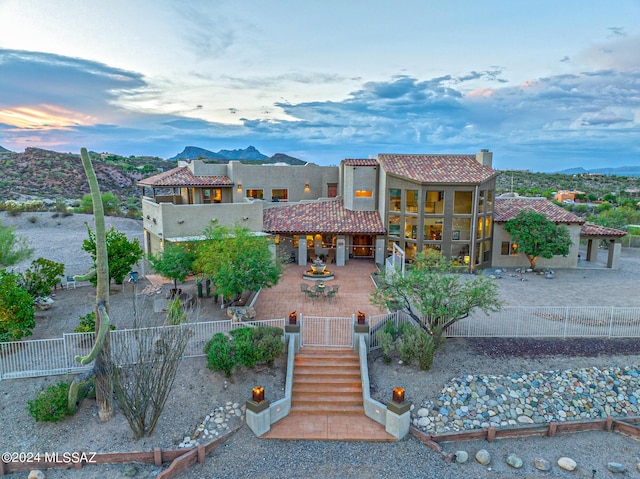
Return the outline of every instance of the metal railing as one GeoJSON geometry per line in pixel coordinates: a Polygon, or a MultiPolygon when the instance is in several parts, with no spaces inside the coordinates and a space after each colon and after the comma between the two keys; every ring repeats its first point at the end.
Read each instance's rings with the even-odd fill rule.
{"type": "MultiPolygon", "coordinates": [[[[94,333],[65,333],[62,338],[17,341],[0,343],[0,379],[34,377],[64,374],[73,374],[90,369],[93,366],[83,366],[74,360],[75,356],[88,354],[94,344],[94,333]]],[[[250,326],[269,326],[284,329],[285,320],[283,318],[261,321],[234,322],[230,320],[193,323],[186,323],[176,326],[164,326],[148,328],[114,330],[110,332],[110,342],[112,350],[116,352],[121,348],[134,348],[140,334],[153,334],[167,328],[183,328],[190,332],[187,346],[183,357],[195,357],[204,355],[204,347],[214,334],[227,332],[233,329],[250,326]]]]}
{"type": "Polygon", "coordinates": [[[640,337],[640,307],[597,307],[506,307],[497,312],[486,315],[482,312],[478,312],[453,324],[446,332],[447,337],[554,337],[558,338],[581,337],[595,337],[618,338],[640,337]]]}
{"type": "Polygon", "coordinates": [[[340,347],[348,348],[353,346],[353,329],[354,317],[327,317],[305,316],[301,316],[300,320],[302,345],[309,346],[340,347]]]}

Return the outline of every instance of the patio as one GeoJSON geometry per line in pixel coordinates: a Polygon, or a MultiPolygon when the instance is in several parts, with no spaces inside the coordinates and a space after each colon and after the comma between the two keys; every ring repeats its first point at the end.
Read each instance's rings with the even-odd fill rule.
{"type": "Polygon", "coordinates": [[[257,314],[256,319],[261,320],[279,318],[287,318],[289,313],[295,311],[299,314],[311,316],[338,317],[350,316],[358,311],[362,311],[369,315],[382,314],[386,312],[370,303],[369,296],[374,287],[370,274],[376,270],[372,260],[350,260],[346,266],[331,265],[336,278],[330,282],[331,287],[339,287],[338,293],[332,298],[324,297],[310,298],[301,291],[300,283],[308,283],[310,291],[314,289],[314,282],[302,280],[302,273],[310,268],[305,265],[287,265],[280,281],[276,286],[262,290],[255,305],[257,314]]]}

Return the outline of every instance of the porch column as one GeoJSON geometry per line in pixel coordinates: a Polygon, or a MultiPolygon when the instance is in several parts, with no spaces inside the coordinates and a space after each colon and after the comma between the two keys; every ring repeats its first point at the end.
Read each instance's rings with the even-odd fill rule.
{"type": "Polygon", "coordinates": [[[346,239],[344,235],[338,235],[336,245],[336,266],[344,266],[346,259],[346,239]]]}
{"type": "Polygon", "coordinates": [[[384,264],[385,258],[385,241],[384,237],[377,236],[375,242],[375,249],[374,258],[376,264],[384,264]]]}
{"type": "Polygon", "coordinates": [[[306,236],[302,235],[299,235],[298,244],[298,265],[306,265],[307,263],[307,247],[306,236]]]}
{"type": "Polygon", "coordinates": [[[591,261],[592,250],[593,244],[593,239],[591,238],[589,238],[587,244],[586,257],[586,261],[591,261]]]}
{"type": "Polygon", "coordinates": [[[619,265],[621,250],[622,245],[614,239],[609,241],[608,250],[607,268],[618,269],[619,265]]]}

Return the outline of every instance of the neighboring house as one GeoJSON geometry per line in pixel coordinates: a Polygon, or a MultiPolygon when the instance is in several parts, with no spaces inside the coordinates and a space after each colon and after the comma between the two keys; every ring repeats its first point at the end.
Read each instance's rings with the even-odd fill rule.
{"type": "Polygon", "coordinates": [[[554,199],[559,202],[573,203],[576,199],[576,195],[586,195],[586,193],[581,191],[575,190],[560,190],[555,193],[554,199]]]}
{"type": "Polygon", "coordinates": [[[567,256],[555,256],[551,259],[539,258],[536,263],[536,268],[575,268],[579,266],[579,248],[581,239],[587,240],[587,252],[585,261],[592,261],[594,240],[608,242],[608,253],[607,268],[618,268],[621,248],[621,244],[619,240],[626,232],[587,223],[582,218],[543,198],[534,198],[522,197],[512,194],[507,194],[496,197],[495,212],[495,227],[493,247],[494,252],[492,267],[522,267],[530,265],[524,254],[518,254],[517,245],[512,240],[510,235],[503,229],[503,225],[518,214],[522,210],[529,210],[544,214],[551,221],[557,224],[564,224],[569,230],[570,236],[573,243],[567,256]]]}
{"type": "Polygon", "coordinates": [[[343,265],[352,258],[370,258],[381,264],[391,252],[394,244],[404,249],[409,260],[425,248],[434,248],[471,269],[491,266],[492,260],[495,172],[492,168],[492,153],[482,149],[477,155],[410,155],[382,154],[374,159],[346,159],[338,166],[320,166],[310,163],[303,166],[244,164],[234,161],[224,164],[210,164],[196,160],[138,182],[143,189],[142,205],[145,253],[156,253],[164,248],[164,242],[176,243],[201,239],[204,230],[213,219],[224,225],[240,224],[254,231],[275,235],[279,249],[301,264],[321,254],[328,261],[343,265]]]}

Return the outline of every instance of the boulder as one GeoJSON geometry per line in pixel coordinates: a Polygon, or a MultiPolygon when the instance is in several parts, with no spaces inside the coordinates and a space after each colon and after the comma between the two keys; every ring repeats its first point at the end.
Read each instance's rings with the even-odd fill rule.
{"type": "Polygon", "coordinates": [[[467,462],[468,458],[468,453],[463,450],[459,450],[454,453],[456,462],[461,464],[467,462]]]}
{"type": "Polygon", "coordinates": [[[28,479],[45,479],[45,477],[44,473],[40,470],[32,470],[29,472],[28,479]]]}
{"type": "Polygon", "coordinates": [[[544,471],[549,471],[551,468],[551,463],[545,459],[544,458],[536,457],[534,460],[534,466],[537,470],[544,471]]]}
{"type": "Polygon", "coordinates": [[[506,459],[506,463],[510,466],[516,469],[519,469],[523,467],[523,461],[520,457],[515,454],[512,453],[508,455],[506,459]]]}
{"type": "Polygon", "coordinates": [[[573,471],[577,466],[576,462],[572,459],[568,457],[561,457],[557,462],[558,466],[563,469],[569,471],[573,471]]]}
{"type": "Polygon", "coordinates": [[[616,462],[610,462],[607,464],[607,468],[610,472],[617,473],[622,473],[626,472],[626,468],[621,464],[616,462]]]}
{"type": "Polygon", "coordinates": [[[483,449],[481,449],[476,453],[475,457],[476,461],[482,465],[487,465],[491,462],[491,458],[490,454],[487,450],[483,449]]]}

